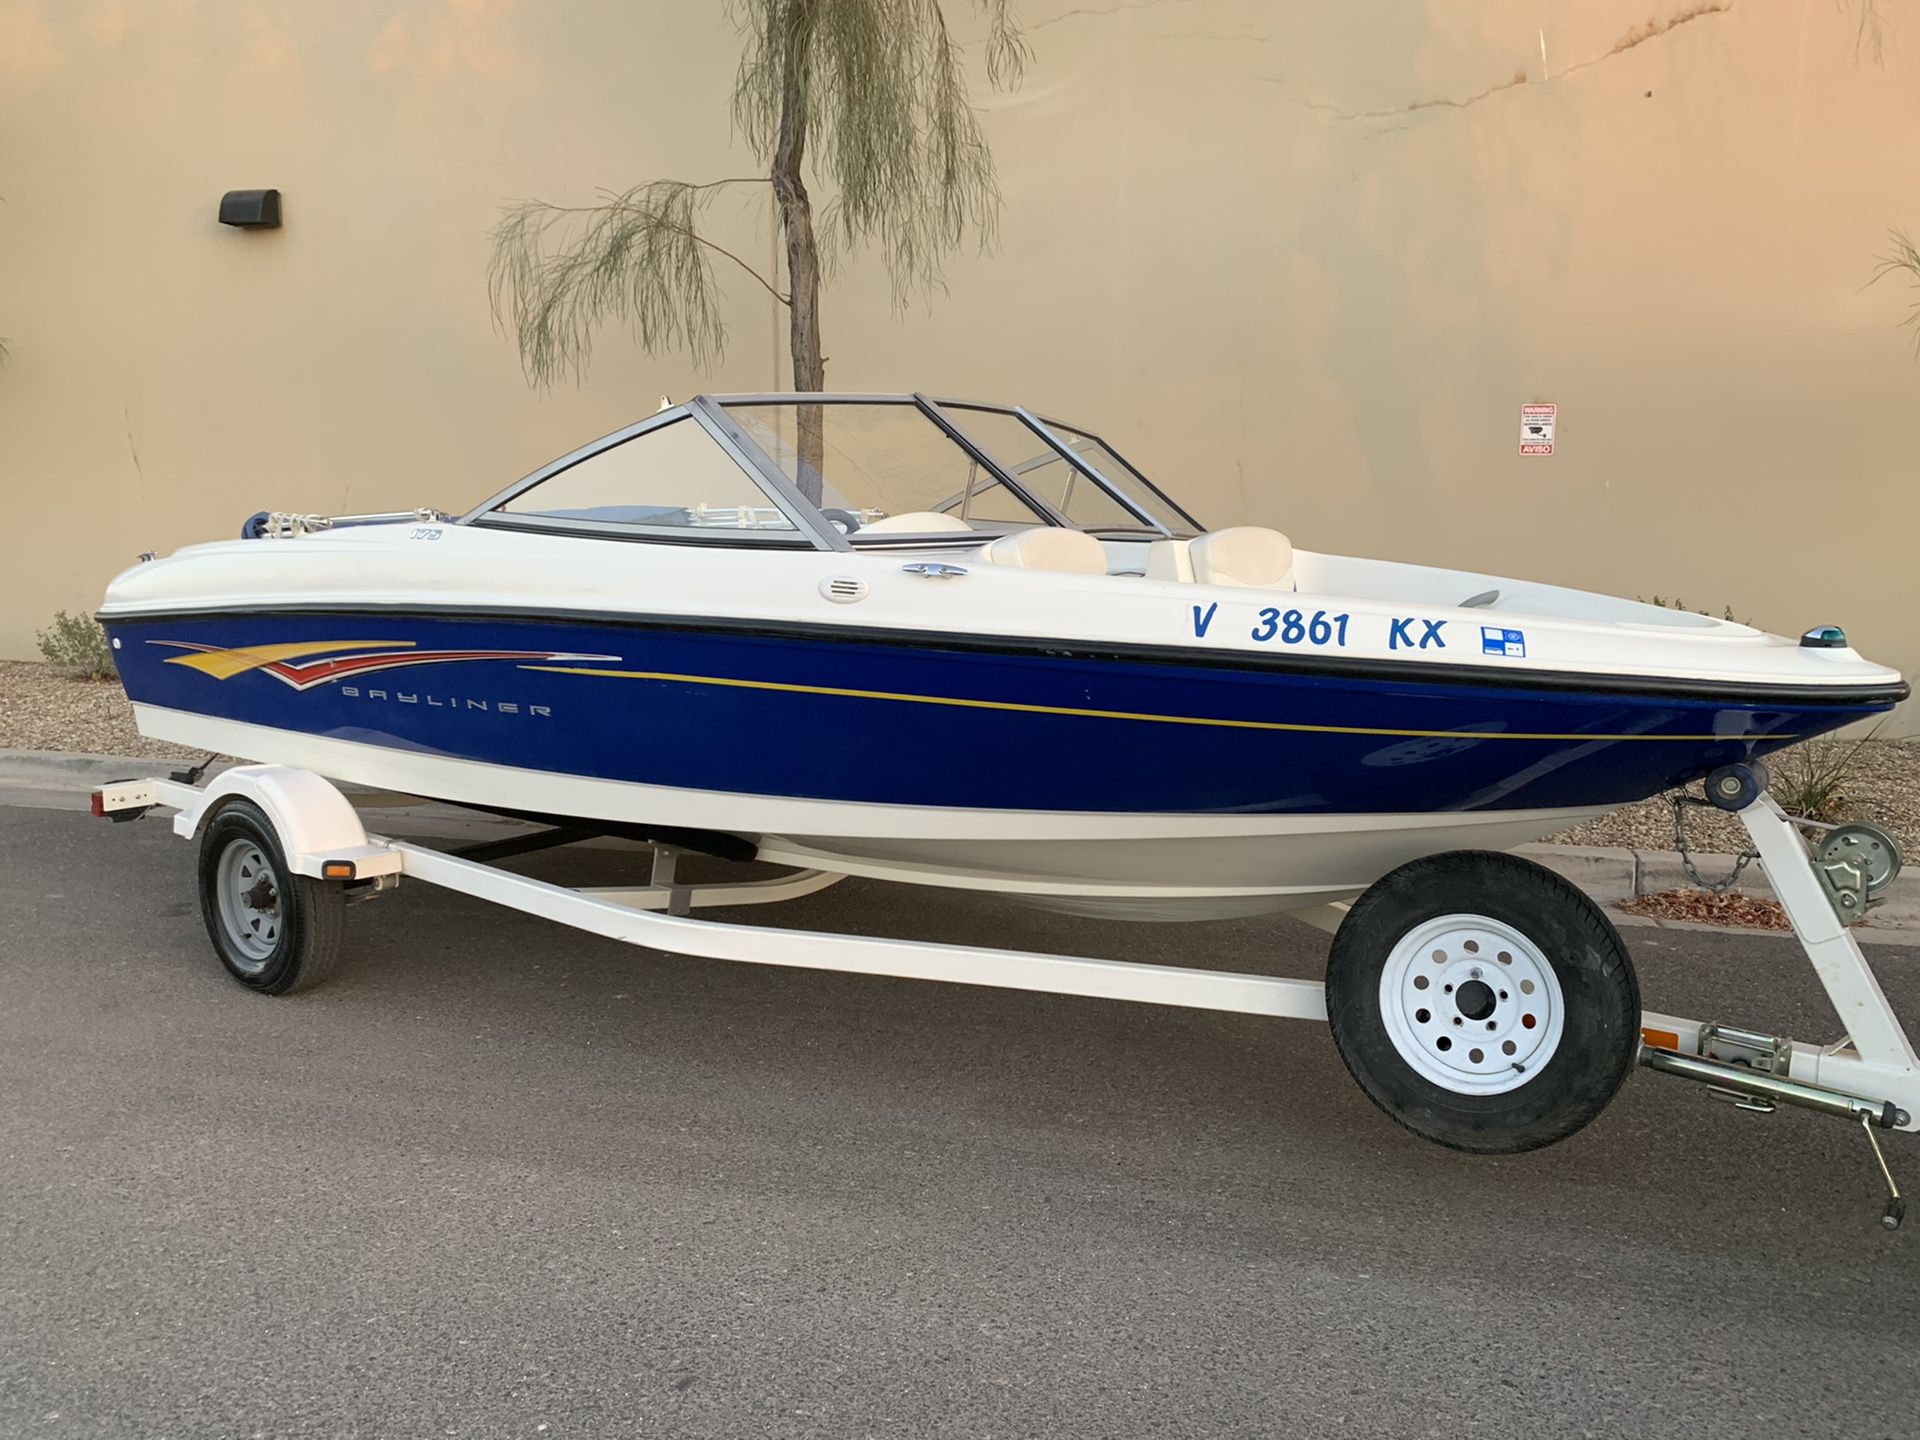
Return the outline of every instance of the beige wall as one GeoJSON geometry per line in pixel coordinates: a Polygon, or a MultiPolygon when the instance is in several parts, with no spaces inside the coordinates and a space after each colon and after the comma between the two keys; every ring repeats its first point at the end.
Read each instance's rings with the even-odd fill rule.
{"type": "MultiPolygon", "coordinates": [[[[1836,619],[1876,658],[1920,670],[1920,383],[1900,285],[1862,288],[1891,224],[1920,228],[1920,13],[1898,7],[1884,60],[1856,54],[1855,8],[1825,0],[1562,0],[1304,0],[1026,0],[1036,64],[1019,94],[981,97],[1007,196],[999,254],[953,264],[947,300],[895,317],[877,266],[855,262],[827,298],[829,382],[839,388],[922,388],[1021,399],[1104,427],[1209,521],[1277,524],[1303,545],[1517,573],[1626,593],[1674,595],[1786,631],[1836,619]],[[1542,461],[1515,454],[1521,402],[1561,405],[1560,454],[1542,461]]],[[[728,363],[705,379],[609,334],[586,386],[530,393],[484,304],[485,232],[503,198],[534,194],[565,202],[660,174],[700,179],[743,169],[725,117],[735,46],[719,0],[0,0],[0,328],[13,353],[0,375],[0,654],[23,655],[54,607],[85,608],[134,553],[232,532],[248,511],[465,504],[565,448],[695,388],[763,388],[781,377],[769,307],[736,288],[728,363]],[[282,187],[287,227],[249,236],[212,223],[223,189],[282,187]]],[[[755,256],[769,252],[764,204],[744,198],[715,208],[718,233],[755,256]]]]}

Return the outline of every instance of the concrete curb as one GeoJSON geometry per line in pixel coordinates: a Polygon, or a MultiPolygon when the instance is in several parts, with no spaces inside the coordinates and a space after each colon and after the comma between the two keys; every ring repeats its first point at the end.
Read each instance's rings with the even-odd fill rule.
{"type": "MultiPolygon", "coordinates": [[[[1679,853],[1549,844],[1518,846],[1515,852],[1560,874],[1597,900],[1606,904],[1680,888],[1694,887],[1679,853]]],[[[1877,930],[1920,930],[1920,875],[1910,869],[1895,880],[1884,903],[1872,911],[1868,924],[1877,930]]],[[[1755,861],[1742,873],[1737,888],[1750,896],[1770,899],[1775,895],[1762,867],[1755,861]]],[[[1694,867],[1710,879],[1718,879],[1733,869],[1735,855],[1695,852],[1694,867]]]]}
{"type": "MultiPolygon", "coordinates": [[[[86,809],[86,792],[105,781],[179,770],[193,762],[0,748],[0,805],[17,804],[46,808],[86,809]]],[[[1604,905],[1692,885],[1676,852],[1532,843],[1514,851],[1557,872],[1604,905]]],[[[406,836],[463,840],[497,837],[525,828],[519,822],[488,817],[410,797],[349,785],[341,787],[364,808],[380,810],[381,828],[406,836]]],[[[1920,874],[1911,869],[1896,881],[1885,904],[1873,911],[1868,928],[1879,931],[1920,931],[1920,874]]],[[[1739,888],[1747,894],[1771,899],[1773,892],[1757,862],[1743,873],[1739,888]]],[[[1716,878],[1732,869],[1733,855],[1696,854],[1695,865],[1705,875],[1716,878]]],[[[1692,928],[1687,922],[1659,921],[1663,925],[1692,928]]]]}

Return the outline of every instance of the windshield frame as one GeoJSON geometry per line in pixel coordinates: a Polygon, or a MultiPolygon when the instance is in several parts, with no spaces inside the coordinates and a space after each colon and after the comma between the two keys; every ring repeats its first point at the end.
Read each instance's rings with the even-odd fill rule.
{"type": "Polygon", "coordinates": [[[698,396],[691,401],[667,407],[641,421],[588,443],[535,471],[461,517],[458,523],[578,536],[677,544],[844,550],[850,549],[837,529],[780,474],[768,475],[757,450],[730,422],[719,423],[700,402],[708,397],[698,396]],[[719,528],[707,530],[649,527],[628,522],[510,512],[503,508],[531,489],[600,454],[674,423],[694,423],[707,433],[792,524],[791,531],[719,528]]]}
{"type": "MultiPolygon", "coordinates": [[[[1172,530],[1142,507],[1126,492],[1052,430],[1055,424],[1108,449],[1132,473],[1138,474],[1101,439],[1088,431],[1056,421],[1050,423],[1023,406],[1007,406],[945,397],[928,403],[957,410],[1010,415],[1023,423],[1040,439],[1053,458],[1064,461],[1077,476],[1083,477],[1140,523],[1135,527],[1107,525],[1083,525],[1062,514],[1062,524],[1091,534],[1130,537],[1146,534],[1156,538],[1173,538],[1172,530]]],[[[1192,524],[1191,517],[1168,502],[1169,508],[1182,519],[1192,524]]],[[[1023,464],[1013,473],[1024,474],[1030,467],[1023,464]]],[[[1147,483],[1145,487],[1159,497],[1159,492],[1147,483]]]]}
{"type": "Polygon", "coordinates": [[[1102,435],[1078,424],[1035,412],[1034,419],[1051,428],[1055,427],[1091,441],[1106,450],[1132,478],[1176,516],[1192,528],[1195,537],[1208,533],[1207,528],[1179,503],[1174,500],[1102,435]]]}
{"type": "MultiPolygon", "coordinates": [[[[1067,517],[1017,480],[985,446],[981,445],[935,403],[920,393],[804,392],[778,392],[696,397],[692,404],[712,406],[718,422],[726,426],[755,461],[760,475],[779,483],[810,507],[785,469],[724,413],[728,410],[811,405],[892,406],[911,408],[924,416],[977,465],[1033,513],[1035,523],[1063,528],[1079,528],[1067,517]]],[[[833,526],[837,536],[849,543],[844,548],[884,548],[975,545],[1015,529],[1030,528],[1026,522],[984,523],[968,532],[891,532],[862,539],[860,532],[845,537],[833,526]]]]}
{"type": "Polygon", "coordinates": [[[990,477],[1032,512],[1038,524],[1121,538],[1173,538],[1176,533],[1055,431],[1055,427],[1099,446],[1121,466],[1129,479],[1198,535],[1205,529],[1098,434],[1081,426],[1036,414],[1025,407],[914,393],[836,392],[754,392],[718,395],[700,394],[570,451],[473,507],[454,523],[588,537],[660,543],[848,551],[873,548],[975,546],[1028,524],[986,522],[967,532],[889,533],[868,538],[843,533],[727,412],[732,408],[816,405],[895,405],[913,408],[928,419],[990,477]],[[669,531],[623,522],[509,512],[502,507],[575,465],[664,426],[689,420],[701,426],[793,525],[792,531],[726,529],[669,531]],[[963,421],[968,410],[1012,417],[1032,431],[1040,445],[1140,522],[1137,527],[1079,524],[1021,481],[1020,474],[969,433],[963,421]]]}

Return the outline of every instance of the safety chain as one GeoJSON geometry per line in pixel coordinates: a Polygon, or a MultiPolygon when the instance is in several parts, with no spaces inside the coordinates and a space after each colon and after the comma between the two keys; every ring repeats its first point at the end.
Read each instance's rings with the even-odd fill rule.
{"type": "Polygon", "coordinates": [[[1745,851],[1738,855],[1732,870],[1725,878],[1717,882],[1709,882],[1699,873],[1685,835],[1685,814],[1690,807],[1710,808],[1710,801],[1681,792],[1669,792],[1667,798],[1673,810],[1676,848],[1685,871],[1695,885],[1715,895],[1724,894],[1736,884],[1747,865],[1760,857],[1756,851],[1745,851]]]}

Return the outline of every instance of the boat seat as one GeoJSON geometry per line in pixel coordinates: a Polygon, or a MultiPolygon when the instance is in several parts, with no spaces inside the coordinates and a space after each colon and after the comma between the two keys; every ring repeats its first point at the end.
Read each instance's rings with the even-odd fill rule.
{"type": "Polygon", "coordinates": [[[871,522],[862,528],[862,534],[891,533],[939,533],[971,531],[972,527],[964,520],[954,515],[935,512],[902,512],[871,522]]]}
{"type": "Polygon", "coordinates": [[[1190,542],[1183,540],[1164,539],[1150,542],[1148,546],[1145,573],[1146,578],[1187,583],[1193,582],[1194,576],[1189,551],[1190,542]]]}
{"type": "Polygon", "coordinates": [[[1203,585],[1266,589],[1286,588],[1294,561],[1292,541],[1278,531],[1252,526],[1227,528],[1200,536],[1187,544],[1192,582],[1203,585]]]}
{"type": "Polygon", "coordinates": [[[1015,568],[1096,575],[1106,575],[1108,569],[1105,549],[1095,538],[1080,531],[1054,527],[1036,526],[1015,531],[995,540],[985,547],[985,558],[991,563],[1015,568]]]}

